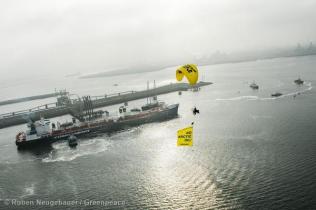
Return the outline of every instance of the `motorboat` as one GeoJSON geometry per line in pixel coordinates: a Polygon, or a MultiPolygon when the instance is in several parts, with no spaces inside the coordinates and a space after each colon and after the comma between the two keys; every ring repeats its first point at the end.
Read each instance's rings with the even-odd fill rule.
{"type": "Polygon", "coordinates": [[[70,137],[69,135],[68,142],[69,147],[76,147],[78,145],[77,138],[75,135],[71,135],[70,137]]]}
{"type": "Polygon", "coordinates": [[[278,92],[271,94],[272,97],[279,97],[283,95],[282,93],[278,92]]]}
{"type": "Polygon", "coordinates": [[[295,80],[294,79],[294,83],[298,85],[301,85],[305,82],[300,78],[299,78],[295,80]]]}
{"type": "Polygon", "coordinates": [[[251,83],[249,87],[255,90],[259,89],[259,86],[254,82],[252,83],[251,83]]]}

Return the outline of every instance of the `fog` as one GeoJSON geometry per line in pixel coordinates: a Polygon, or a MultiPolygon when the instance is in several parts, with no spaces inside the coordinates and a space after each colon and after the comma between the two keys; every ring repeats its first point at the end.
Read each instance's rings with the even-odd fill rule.
{"type": "Polygon", "coordinates": [[[128,1],[118,0],[58,0],[54,1],[34,0],[22,1],[10,0],[1,0],[0,5],[0,77],[4,77],[16,75],[46,74],[50,72],[64,74],[80,72],[85,73],[97,72],[106,70],[131,66],[166,65],[189,61],[192,57],[217,51],[230,52],[287,46],[294,46],[299,42],[307,42],[314,41],[316,36],[315,18],[316,1],[308,0],[257,0],[161,0],[157,1],[139,0],[128,1]]]}

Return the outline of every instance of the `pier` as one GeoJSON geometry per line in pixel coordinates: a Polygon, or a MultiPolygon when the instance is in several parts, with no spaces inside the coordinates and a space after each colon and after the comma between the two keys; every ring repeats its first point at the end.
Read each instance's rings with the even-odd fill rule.
{"type": "Polygon", "coordinates": [[[55,97],[59,94],[57,93],[49,93],[51,94],[47,94],[32,96],[26,97],[14,99],[4,100],[6,101],[0,101],[0,106],[7,105],[11,104],[24,102],[29,101],[43,99],[48,98],[55,97]]]}
{"type": "MultiPolygon", "coordinates": [[[[31,109],[24,110],[3,114],[0,115],[0,129],[11,126],[16,125],[27,123],[28,117],[31,116],[33,120],[38,120],[42,117],[46,118],[50,118],[69,114],[75,116],[82,111],[84,102],[78,96],[78,99],[70,99],[70,94],[67,92],[63,92],[63,94],[59,94],[59,96],[56,103],[45,104],[40,106],[35,107],[31,109]]],[[[144,98],[159,95],[180,91],[186,91],[193,88],[200,88],[200,87],[212,84],[211,82],[200,82],[193,86],[186,83],[173,83],[166,85],[146,90],[138,91],[130,91],[107,95],[97,96],[91,96],[92,106],[94,108],[104,107],[144,98]]]]}

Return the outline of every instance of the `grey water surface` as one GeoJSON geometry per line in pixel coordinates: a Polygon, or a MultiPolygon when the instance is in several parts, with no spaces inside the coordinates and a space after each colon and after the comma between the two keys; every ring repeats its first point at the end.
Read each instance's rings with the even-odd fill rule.
{"type": "MultiPolygon", "coordinates": [[[[14,143],[15,133],[25,129],[25,124],[0,130],[0,209],[42,209],[46,207],[53,209],[113,209],[117,208],[136,209],[316,209],[316,93],[314,87],[316,83],[316,56],[306,56],[207,66],[200,66],[200,77],[215,84],[203,88],[198,92],[169,93],[158,98],[168,103],[180,103],[178,118],[160,123],[152,123],[109,135],[105,134],[88,139],[81,139],[76,150],[69,148],[66,142],[58,142],[47,148],[38,150],[18,151],[14,143]],[[188,125],[194,120],[194,147],[176,147],[176,131],[188,125]],[[36,201],[82,201],[83,203],[72,205],[39,205],[36,201]],[[303,86],[297,86],[292,82],[300,76],[305,82],[303,86]],[[260,87],[258,91],[250,90],[249,85],[254,80],[260,87]],[[195,106],[201,111],[195,117],[190,110],[195,106]],[[283,97],[273,98],[269,95],[275,92],[283,93],[283,97]],[[107,204],[89,203],[87,201],[107,201],[107,204]],[[30,201],[31,205],[21,204],[21,201],[30,201]]],[[[107,78],[95,78],[82,81],[76,78],[52,77],[27,81],[17,86],[7,86],[1,91],[7,98],[14,93],[22,95],[26,92],[30,95],[43,91],[50,92],[55,88],[65,88],[80,95],[89,94],[95,95],[130,90],[140,90],[146,88],[146,80],[156,80],[157,85],[175,82],[175,68],[168,68],[160,71],[107,78]]],[[[25,107],[38,105],[41,101],[34,101],[25,105],[21,104],[0,107],[2,113],[25,107]]],[[[147,101],[143,99],[129,103],[131,107],[141,105],[147,101]]],[[[106,108],[114,112],[117,106],[106,108]]],[[[66,120],[67,116],[51,120],[66,120]]]]}

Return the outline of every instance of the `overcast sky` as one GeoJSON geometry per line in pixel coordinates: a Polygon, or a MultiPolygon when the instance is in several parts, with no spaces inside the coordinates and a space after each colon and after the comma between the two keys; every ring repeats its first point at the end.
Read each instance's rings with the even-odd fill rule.
{"type": "Polygon", "coordinates": [[[36,0],[0,0],[0,77],[6,74],[55,71],[65,74],[75,72],[95,72],[123,66],[149,64],[181,59],[194,54],[209,53],[217,50],[229,52],[283,46],[294,46],[299,42],[305,43],[316,39],[316,0],[170,0],[36,0]]]}

